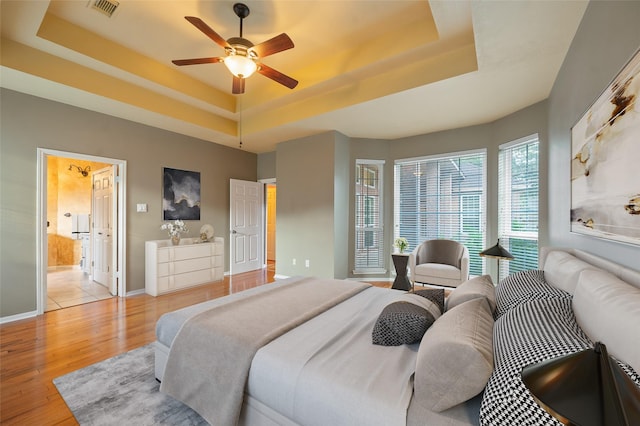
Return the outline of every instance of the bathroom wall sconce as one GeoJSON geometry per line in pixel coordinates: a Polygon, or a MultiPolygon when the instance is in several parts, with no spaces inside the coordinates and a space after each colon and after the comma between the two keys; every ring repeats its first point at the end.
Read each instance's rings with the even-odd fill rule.
{"type": "Polygon", "coordinates": [[[90,170],[91,172],[91,168],[89,165],[84,168],[84,169],[79,166],[71,164],[68,170],[73,170],[74,167],[78,169],[77,170],[83,177],[87,177],[89,173],[90,170]]]}

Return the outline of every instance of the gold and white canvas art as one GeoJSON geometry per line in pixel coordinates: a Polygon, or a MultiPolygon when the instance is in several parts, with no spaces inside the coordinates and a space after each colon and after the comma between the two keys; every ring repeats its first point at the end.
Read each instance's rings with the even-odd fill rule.
{"type": "Polygon", "coordinates": [[[572,129],[571,194],[571,231],[617,241],[640,245],[640,100],[640,50],[631,60],[572,129]]]}

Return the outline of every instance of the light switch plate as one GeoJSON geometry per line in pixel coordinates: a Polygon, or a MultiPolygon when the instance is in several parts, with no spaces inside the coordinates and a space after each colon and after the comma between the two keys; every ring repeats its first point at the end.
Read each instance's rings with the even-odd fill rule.
{"type": "Polygon", "coordinates": [[[141,203],[137,204],[137,212],[147,212],[147,204],[145,203],[141,203]]]}

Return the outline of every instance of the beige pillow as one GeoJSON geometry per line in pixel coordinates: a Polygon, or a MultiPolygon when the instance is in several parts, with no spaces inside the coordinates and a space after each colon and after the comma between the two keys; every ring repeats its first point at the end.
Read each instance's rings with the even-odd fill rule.
{"type": "Polygon", "coordinates": [[[470,300],[451,309],[444,314],[428,329],[423,338],[418,351],[414,381],[414,401],[430,411],[441,412],[470,399],[481,392],[486,385],[493,371],[493,330],[494,320],[487,299],[483,297],[470,300]]]}
{"type": "Polygon", "coordinates": [[[496,295],[495,288],[490,275],[482,275],[484,276],[475,277],[464,282],[453,290],[447,299],[446,305],[448,310],[467,301],[477,298],[486,298],[489,304],[492,314],[496,309],[496,295]]]}
{"type": "Polygon", "coordinates": [[[603,342],[606,346],[608,353],[620,361],[631,366],[636,372],[640,372],[640,334],[637,330],[640,319],[640,289],[633,286],[604,271],[598,270],[585,270],[580,275],[572,301],[572,307],[578,324],[591,340],[603,342]]]}

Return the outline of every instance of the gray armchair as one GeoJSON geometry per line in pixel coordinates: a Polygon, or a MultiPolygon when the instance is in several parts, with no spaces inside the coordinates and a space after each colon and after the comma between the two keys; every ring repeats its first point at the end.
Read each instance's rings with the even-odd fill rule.
{"type": "Polygon", "coordinates": [[[469,275],[469,253],[467,248],[463,245],[455,241],[442,239],[427,240],[415,248],[409,256],[409,275],[412,282],[431,284],[455,287],[468,279],[469,275]]]}

